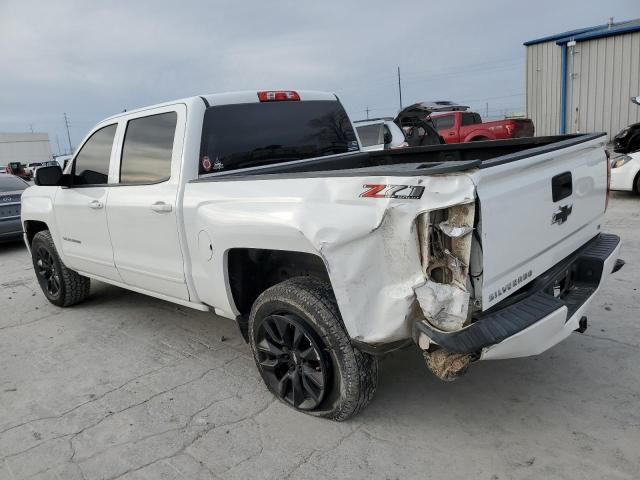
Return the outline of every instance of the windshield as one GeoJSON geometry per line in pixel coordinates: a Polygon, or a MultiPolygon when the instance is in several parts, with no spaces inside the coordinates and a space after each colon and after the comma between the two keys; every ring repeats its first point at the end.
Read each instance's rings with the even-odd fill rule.
{"type": "Polygon", "coordinates": [[[25,182],[19,178],[12,175],[2,174],[0,177],[0,192],[5,192],[22,190],[26,189],[29,185],[25,182]]]}
{"type": "Polygon", "coordinates": [[[289,101],[225,105],[209,107],[205,112],[199,170],[200,174],[229,170],[350,152],[358,150],[358,144],[350,120],[339,101],[289,101]]]}

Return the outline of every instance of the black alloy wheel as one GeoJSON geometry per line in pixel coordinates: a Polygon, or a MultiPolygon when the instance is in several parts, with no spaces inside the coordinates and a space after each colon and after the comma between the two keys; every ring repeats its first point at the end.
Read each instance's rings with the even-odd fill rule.
{"type": "Polygon", "coordinates": [[[326,347],[318,335],[305,324],[304,320],[295,314],[288,312],[277,312],[264,317],[255,330],[255,343],[257,351],[257,359],[261,367],[264,379],[270,389],[286,402],[300,410],[314,410],[321,404],[330,386],[331,378],[330,363],[325,353],[326,347]]]}
{"type": "Polygon", "coordinates": [[[61,284],[60,274],[57,269],[52,254],[44,246],[40,246],[35,253],[36,259],[36,273],[43,288],[53,297],[59,296],[61,284]]]}

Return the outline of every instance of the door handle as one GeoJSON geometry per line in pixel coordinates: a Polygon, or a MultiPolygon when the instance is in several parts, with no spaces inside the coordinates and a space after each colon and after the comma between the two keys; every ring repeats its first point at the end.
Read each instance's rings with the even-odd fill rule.
{"type": "Polygon", "coordinates": [[[152,210],[159,213],[167,213],[172,211],[172,205],[161,201],[159,201],[152,204],[151,207],[152,210]]]}
{"type": "Polygon", "coordinates": [[[97,200],[93,200],[88,204],[90,208],[95,209],[102,209],[104,205],[103,204],[103,203],[97,200]]]}

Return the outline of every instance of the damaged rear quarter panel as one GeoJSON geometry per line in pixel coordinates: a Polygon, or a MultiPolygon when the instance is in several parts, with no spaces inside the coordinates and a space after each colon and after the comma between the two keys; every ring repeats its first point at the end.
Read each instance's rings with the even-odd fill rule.
{"type": "Polygon", "coordinates": [[[191,183],[186,186],[184,205],[185,223],[193,266],[193,277],[198,296],[206,303],[233,314],[238,314],[231,298],[225,272],[226,252],[232,248],[267,248],[308,252],[321,256],[326,266],[345,326],[350,337],[372,344],[389,342],[410,337],[412,324],[408,316],[415,298],[414,289],[426,281],[422,270],[415,218],[422,212],[474,201],[475,186],[467,174],[450,174],[441,176],[409,177],[331,177],[254,180],[250,178],[210,183],[191,183]],[[379,198],[364,198],[360,196],[370,184],[424,186],[421,199],[379,198]],[[198,233],[203,230],[208,233],[214,247],[211,261],[204,263],[193,258],[198,252],[198,233]]]}

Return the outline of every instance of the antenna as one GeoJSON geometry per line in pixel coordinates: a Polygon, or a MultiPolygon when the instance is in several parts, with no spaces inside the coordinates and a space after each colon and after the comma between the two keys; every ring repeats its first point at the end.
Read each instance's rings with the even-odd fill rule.
{"type": "Polygon", "coordinates": [[[397,70],[398,80],[399,100],[400,109],[401,111],[403,107],[402,102],[402,94],[401,79],[400,68],[398,65],[397,70]]]}
{"type": "Polygon", "coordinates": [[[69,120],[66,113],[67,112],[63,113],[64,117],[69,146],[69,152],[71,155],[73,151],[73,147],[71,141],[69,127],[69,120]]]}

